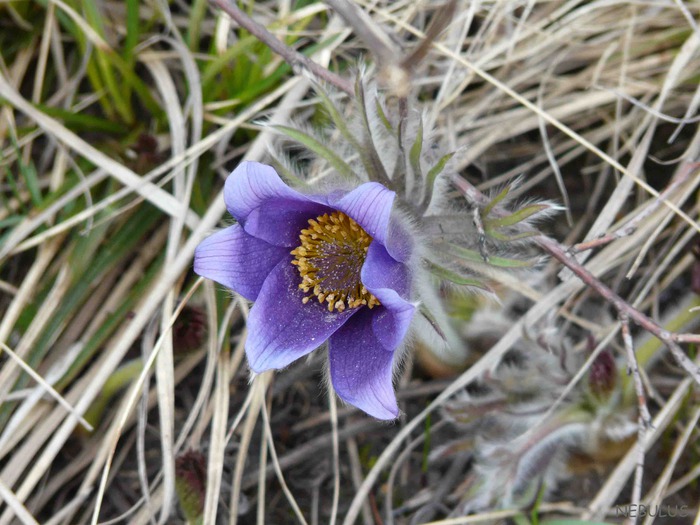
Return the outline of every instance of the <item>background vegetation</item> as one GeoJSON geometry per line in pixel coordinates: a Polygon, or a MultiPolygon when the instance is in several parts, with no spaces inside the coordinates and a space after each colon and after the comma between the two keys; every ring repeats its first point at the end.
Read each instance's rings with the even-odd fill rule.
{"type": "MultiPolygon", "coordinates": [[[[672,358],[661,343],[552,258],[524,274],[493,272],[491,284],[500,302],[468,294],[446,293],[470,366],[456,367],[422,346],[396,384],[404,416],[393,425],[379,423],[351,408],[338,406],[322,384],[322,352],[278,375],[263,374],[250,383],[243,351],[247,303],[191,273],[193,249],[206,234],[227,222],[221,191],[224,178],[241,159],[264,160],[275,135],[259,121],[328,123],[306,73],[290,65],[206,1],[20,0],[0,2],[0,391],[0,525],[15,523],[240,523],[399,523],[568,520],[621,521],[619,510],[631,503],[685,510],[683,520],[697,522],[700,458],[698,386],[672,358]],[[635,377],[644,385],[644,398],[635,395],[635,377]]],[[[567,209],[542,229],[572,251],[594,280],[618,294],[625,304],[678,335],[684,353],[697,363],[696,339],[700,286],[699,200],[700,4],[688,1],[459,1],[451,23],[413,68],[409,83],[415,108],[435,129],[433,139],[459,152],[459,173],[484,194],[494,196],[517,175],[514,197],[555,199],[567,209]]],[[[240,2],[240,7],[286,44],[348,79],[359,60],[368,63],[371,76],[382,68],[364,41],[323,1],[240,2]]],[[[418,46],[443,4],[434,1],[355,1],[406,54],[418,46]]]]}

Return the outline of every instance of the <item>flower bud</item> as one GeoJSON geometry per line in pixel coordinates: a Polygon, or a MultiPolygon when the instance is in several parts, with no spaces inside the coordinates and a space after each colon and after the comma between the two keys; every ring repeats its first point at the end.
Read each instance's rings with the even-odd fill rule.
{"type": "Polygon", "coordinates": [[[591,365],[589,373],[589,386],[592,393],[601,400],[605,400],[609,398],[616,385],[617,379],[617,368],[612,353],[608,350],[603,350],[596,358],[591,365]]]}
{"type": "Polygon", "coordinates": [[[175,464],[176,490],[182,511],[189,523],[196,524],[202,523],[204,509],[206,490],[207,466],[206,465],[207,459],[201,452],[193,450],[188,450],[176,458],[175,464]]]}
{"type": "Polygon", "coordinates": [[[200,348],[206,335],[206,315],[199,307],[187,305],[183,310],[173,326],[173,339],[174,351],[176,355],[184,355],[200,348]]]}

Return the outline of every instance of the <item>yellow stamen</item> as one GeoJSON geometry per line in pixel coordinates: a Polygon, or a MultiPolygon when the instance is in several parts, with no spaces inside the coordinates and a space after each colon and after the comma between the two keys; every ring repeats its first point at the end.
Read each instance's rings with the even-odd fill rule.
{"type": "Polygon", "coordinates": [[[300,245],[290,253],[296,257],[291,262],[297,268],[302,279],[299,287],[305,294],[311,291],[311,295],[304,297],[301,301],[306,305],[312,297],[316,297],[319,303],[328,303],[328,310],[341,312],[348,308],[355,308],[365,305],[371,308],[380,304],[379,300],[371,294],[361,282],[360,275],[372,238],[351,218],[339,211],[335,211],[330,214],[324,214],[308,221],[309,227],[300,231],[300,245]]]}

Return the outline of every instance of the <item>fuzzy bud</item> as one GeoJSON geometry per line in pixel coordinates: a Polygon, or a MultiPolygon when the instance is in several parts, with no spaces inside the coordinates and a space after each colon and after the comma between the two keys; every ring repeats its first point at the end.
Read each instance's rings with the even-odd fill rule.
{"type": "Polygon", "coordinates": [[[201,524],[203,517],[206,489],[207,468],[206,464],[207,460],[205,456],[200,452],[193,450],[188,450],[176,458],[175,464],[176,490],[181,508],[188,522],[194,524],[201,524]]]}
{"type": "Polygon", "coordinates": [[[206,325],[206,318],[205,314],[200,308],[193,306],[186,306],[183,310],[173,326],[173,338],[174,350],[176,355],[182,355],[187,354],[201,347],[207,332],[206,325]]]}
{"type": "Polygon", "coordinates": [[[165,158],[163,154],[159,152],[159,146],[156,137],[145,133],[141,133],[137,140],[132,146],[130,152],[133,157],[130,164],[135,171],[140,174],[145,174],[153,168],[161,163],[165,158]]]}
{"type": "Polygon", "coordinates": [[[617,378],[617,368],[612,353],[607,350],[603,350],[592,363],[589,373],[589,386],[592,393],[597,397],[602,400],[608,399],[616,386],[617,378]]]}

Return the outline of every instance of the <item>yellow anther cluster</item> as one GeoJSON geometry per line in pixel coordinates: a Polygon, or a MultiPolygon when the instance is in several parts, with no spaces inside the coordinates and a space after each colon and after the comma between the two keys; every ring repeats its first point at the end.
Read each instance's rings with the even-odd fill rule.
{"type": "Polygon", "coordinates": [[[315,296],[320,304],[327,303],[329,312],[336,310],[341,312],[348,308],[354,308],[365,305],[371,308],[381,303],[365,287],[361,282],[360,275],[372,237],[350,217],[339,211],[335,211],[309,220],[309,228],[301,230],[300,237],[301,244],[290,253],[295,256],[291,263],[298,268],[302,281],[299,288],[310,295],[303,298],[303,304],[307,303],[315,296]]]}

